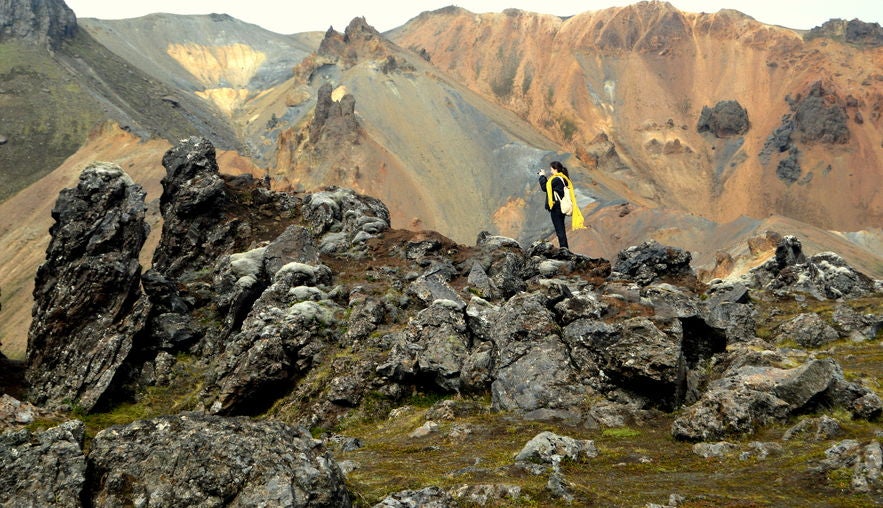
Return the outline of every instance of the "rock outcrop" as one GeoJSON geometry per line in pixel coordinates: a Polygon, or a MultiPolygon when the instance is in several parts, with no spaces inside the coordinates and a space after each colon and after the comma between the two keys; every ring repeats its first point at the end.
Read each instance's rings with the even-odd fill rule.
{"type": "Polygon", "coordinates": [[[775,257],[743,276],[742,280],[748,287],[781,292],[796,292],[807,293],[818,299],[835,299],[845,297],[856,297],[872,294],[880,290],[879,283],[852,268],[837,254],[828,252],[816,254],[808,258],[803,254],[801,242],[795,236],[784,236],[777,246],[775,257]]]}
{"type": "Polygon", "coordinates": [[[344,141],[352,141],[357,134],[358,124],[355,114],[355,99],[353,95],[346,94],[337,101],[332,99],[333,86],[329,83],[325,83],[320,87],[317,97],[317,102],[313,118],[309,126],[309,139],[311,143],[317,144],[324,138],[337,142],[344,141]]]}
{"type": "Polygon", "coordinates": [[[145,213],[144,192],[120,167],[99,162],[88,167],[81,173],[77,187],[62,191],[52,213],[55,222],[50,231],[52,238],[47,250],[46,262],[39,267],[35,281],[33,319],[28,338],[27,371],[31,401],[53,408],[79,407],[86,410],[93,408],[107,392],[119,387],[114,380],[131,353],[136,336],[144,327],[147,309],[141,300],[139,254],[149,230],[144,220],[145,213]]]}
{"type": "Polygon", "coordinates": [[[190,413],[134,422],[126,426],[113,427],[96,434],[88,458],[91,474],[94,479],[92,502],[98,506],[116,506],[143,503],[155,506],[257,506],[347,507],[351,503],[339,468],[322,447],[307,431],[272,421],[253,421],[246,418],[225,418],[190,413]]]}
{"type": "Polygon", "coordinates": [[[825,88],[820,80],[811,85],[805,96],[799,96],[791,102],[797,131],[802,134],[801,141],[808,143],[847,144],[850,139],[850,133],[847,125],[848,119],[845,106],[845,101],[829,88],[825,88]]]}
{"type": "Polygon", "coordinates": [[[654,280],[664,275],[673,276],[693,275],[690,264],[692,257],[690,253],[679,248],[668,246],[664,246],[653,240],[649,240],[637,246],[629,247],[619,253],[613,265],[611,278],[622,277],[633,281],[645,286],[654,280]]]}
{"type": "Polygon", "coordinates": [[[832,19],[819,26],[815,27],[805,34],[804,39],[809,40],[820,37],[826,37],[841,40],[847,43],[872,47],[876,47],[883,46],[883,27],[878,23],[870,23],[857,19],[848,20],[838,19],[832,19]]]}
{"type": "Polygon", "coordinates": [[[74,36],[77,29],[77,21],[74,12],[67,6],[63,0],[32,0],[28,1],[10,0],[1,0],[0,5],[0,42],[7,40],[17,40],[46,45],[52,48],[57,48],[64,40],[74,36]]]}
{"type": "Polygon", "coordinates": [[[697,132],[709,132],[718,138],[723,138],[745,134],[748,130],[750,125],[747,112],[738,101],[732,100],[718,102],[712,109],[707,106],[703,106],[697,125],[697,132]]]}

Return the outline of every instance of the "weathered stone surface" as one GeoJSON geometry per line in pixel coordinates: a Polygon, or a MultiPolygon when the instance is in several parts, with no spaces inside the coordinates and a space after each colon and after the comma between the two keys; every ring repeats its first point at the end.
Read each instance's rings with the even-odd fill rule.
{"type": "MultiPolygon", "coordinates": [[[[696,441],[722,438],[728,435],[749,433],[769,422],[782,420],[790,415],[813,410],[820,405],[827,407],[842,407],[857,412],[856,403],[863,397],[868,397],[870,407],[875,405],[869,400],[876,395],[865,387],[846,381],[840,368],[832,359],[812,360],[796,368],[784,369],[767,366],[740,366],[730,369],[724,377],[710,383],[708,389],[697,403],[687,407],[672,425],[672,433],[677,438],[696,441]]],[[[878,414],[876,408],[870,415],[878,414]]]]}
{"type": "Polygon", "coordinates": [[[45,506],[62,507],[83,507],[81,500],[86,484],[87,462],[82,449],[85,427],[81,421],[69,421],[56,427],[36,433],[25,430],[9,432],[0,435],[0,505],[7,507],[45,506]]]}
{"type": "Polygon", "coordinates": [[[777,342],[791,340],[803,347],[810,348],[817,348],[839,339],[839,335],[835,329],[821,319],[820,315],[813,313],[803,313],[779,326],[777,330],[777,342]]]}
{"type": "Polygon", "coordinates": [[[756,316],[757,312],[749,297],[749,291],[745,284],[721,281],[717,282],[712,281],[707,292],[708,298],[704,303],[704,310],[701,314],[705,322],[712,327],[724,330],[727,344],[752,341],[756,336],[756,316]]]}
{"type": "Polygon", "coordinates": [[[738,101],[733,100],[719,101],[712,109],[704,105],[697,124],[697,130],[699,133],[706,132],[710,132],[718,138],[723,138],[745,134],[748,130],[750,125],[747,112],[738,101]]]}
{"type": "Polygon", "coordinates": [[[236,413],[257,411],[272,400],[278,390],[296,374],[305,372],[311,367],[314,356],[319,354],[327,347],[338,307],[321,288],[331,281],[331,270],[323,265],[315,266],[293,262],[280,269],[275,275],[272,283],[259,297],[242,325],[242,329],[230,340],[225,349],[214,362],[201,398],[211,413],[236,413]]]}
{"type": "Polygon", "coordinates": [[[872,441],[866,445],[862,445],[858,440],[848,439],[836,444],[825,451],[825,457],[815,469],[822,472],[826,472],[838,469],[851,469],[853,474],[850,483],[851,490],[857,492],[869,492],[875,489],[879,489],[883,480],[881,473],[881,467],[883,467],[883,449],[878,441],[872,441]]]}
{"type": "Polygon", "coordinates": [[[807,41],[817,37],[829,37],[849,43],[873,47],[883,46],[883,27],[878,23],[870,23],[857,19],[853,19],[848,21],[843,19],[830,19],[821,25],[813,28],[803,36],[807,41]]]}
{"type": "Polygon", "coordinates": [[[398,381],[414,382],[419,378],[434,384],[434,388],[449,392],[459,392],[461,388],[461,371],[471,348],[471,341],[467,333],[465,315],[458,304],[447,300],[436,300],[428,308],[421,311],[412,319],[404,333],[398,337],[389,354],[388,361],[376,368],[380,374],[398,381]]]}
{"type": "Polygon", "coordinates": [[[693,273],[690,264],[692,257],[690,253],[679,248],[664,246],[652,239],[637,246],[629,247],[618,254],[612,268],[611,279],[623,279],[632,280],[640,285],[645,286],[660,277],[666,275],[688,275],[693,273]]]}
{"type": "Polygon", "coordinates": [[[394,493],[389,495],[380,502],[375,504],[373,508],[453,508],[457,505],[453,498],[449,493],[438,487],[425,487],[420,490],[407,490],[394,493]]]}
{"type": "Polygon", "coordinates": [[[785,418],[789,408],[787,403],[771,394],[742,387],[733,390],[713,389],[707,391],[699,402],[687,408],[672,424],[672,434],[675,438],[691,441],[701,441],[718,440],[728,435],[750,433],[756,428],[767,423],[785,418]]]}
{"type": "Polygon", "coordinates": [[[460,309],[465,308],[466,304],[455,290],[449,286],[441,276],[434,275],[420,277],[409,285],[408,292],[418,298],[426,304],[429,305],[437,301],[447,301],[453,303],[460,309]]]}
{"type": "Polygon", "coordinates": [[[465,485],[450,490],[453,498],[462,502],[471,503],[480,506],[493,506],[505,502],[507,499],[512,501],[517,500],[521,497],[521,487],[516,485],[504,484],[485,484],[481,485],[465,485]]]}
{"type": "Polygon", "coordinates": [[[837,420],[826,415],[816,418],[807,418],[802,420],[787,430],[783,435],[782,439],[786,441],[799,437],[816,441],[825,441],[835,438],[843,432],[843,428],[837,420]]]}
{"type": "Polygon", "coordinates": [[[359,195],[348,189],[332,188],[328,190],[308,195],[304,200],[302,211],[304,220],[308,223],[313,234],[319,236],[319,253],[357,256],[364,251],[366,241],[389,229],[390,220],[389,211],[383,203],[375,198],[359,195]]]}
{"type": "Polygon", "coordinates": [[[717,457],[723,457],[736,451],[738,447],[732,443],[724,441],[720,441],[714,443],[702,442],[694,444],[692,448],[693,453],[704,458],[717,457]]]}
{"type": "Polygon", "coordinates": [[[811,86],[805,97],[798,98],[793,106],[795,113],[794,117],[797,129],[802,135],[802,141],[811,143],[816,142],[831,144],[844,144],[849,142],[850,134],[848,127],[848,118],[843,101],[836,93],[825,89],[821,81],[816,81],[811,86]]]}
{"type": "Polygon", "coordinates": [[[331,83],[326,82],[318,89],[317,102],[314,116],[309,127],[309,139],[311,143],[316,144],[324,138],[337,142],[348,139],[352,140],[358,128],[358,121],[354,113],[355,99],[351,94],[346,94],[338,101],[332,100],[332,93],[334,89],[331,83]]]}
{"type": "Polygon", "coordinates": [[[681,337],[666,334],[647,318],[633,318],[622,323],[610,342],[600,349],[601,367],[607,376],[617,385],[628,389],[653,400],[655,404],[661,407],[674,407],[682,401],[686,388],[686,359],[683,354],[681,337]]]}
{"type": "Polygon", "coordinates": [[[541,295],[523,293],[513,297],[486,317],[491,327],[486,333],[495,347],[494,370],[492,389],[492,404],[495,409],[530,411],[543,408],[552,409],[570,408],[582,401],[587,393],[587,388],[577,383],[576,374],[570,362],[566,345],[560,338],[560,330],[541,295]]]}
{"type": "Polygon", "coordinates": [[[61,409],[73,403],[86,410],[92,409],[112,386],[116,373],[126,361],[133,347],[133,337],[143,329],[147,310],[146,300],[141,302],[139,253],[149,231],[145,221],[144,191],[117,165],[96,162],[83,170],[76,187],[61,192],[52,213],[55,222],[49,230],[52,238],[47,249],[46,262],[39,267],[35,281],[33,319],[28,338],[28,380],[31,388],[30,397],[35,403],[61,409]]]}
{"type": "Polygon", "coordinates": [[[800,150],[795,146],[791,146],[788,152],[788,156],[780,160],[776,167],[776,175],[779,179],[788,184],[792,184],[800,180],[802,173],[802,169],[799,160],[800,150]]]}
{"type": "Polygon", "coordinates": [[[339,467],[321,445],[304,429],[294,428],[280,422],[221,417],[190,413],[134,422],[128,425],[109,428],[98,433],[93,440],[88,460],[96,482],[93,502],[95,506],[121,506],[139,504],[154,506],[259,506],[340,507],[349,506],[350,502],[339,467]]]}
{"type": "Polygon", "coordinates": [[[521,462],[525,461],[549,464],[563,460],[580,461],[598,456],[598,451],[593,440],[578,440],[565,436],[561,436],[549,431],[545,431],[532,438],[516,455],[515,460],[521,462]]]}

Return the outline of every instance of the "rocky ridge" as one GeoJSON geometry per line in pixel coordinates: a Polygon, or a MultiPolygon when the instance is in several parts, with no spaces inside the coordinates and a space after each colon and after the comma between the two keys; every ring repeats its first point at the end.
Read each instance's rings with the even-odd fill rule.
{"type": "MultiPolygon", "coordinates": [[[[833,253],[805,257],[797,237],[781,237],[773,259],[739,279],[700,284],[692,270],[688,251],[650,241],[622,251],[613,262],[581,256],[540,241],[525,249],[512,239],[483,233],[470,248],[431,232],[415,233],[389,229],[389,213],[382,202],[337,187],[305,195],[272,191],[259,179],[221,175],[209,140],[190,137],[166,152],[161,206],[165,226],[151,269],[142,274],[136,260],[145,235],[143,193],[117,166],[95,165],[84,171],[78,186],[62,193],[54,211],[53,241],[38,275],[34,324],[28,350],[29,400],[51,409],[99,412],[163,389],[189,390],[188,412],[140,420],[96,433],[87,452],[82,447],[82,424],[68,423],[42,433],[4,433],[2,455],[66,464],[64,475],[30,461],[5,461],[3,499],[14,499],[37,474],[45,488],[34,496],[52,496],[70,490],[92,503],[129,503],[141,498],[173,505],[192,503],[247,505],[260,498],[273,505],[340,506],[350,502],[339,464],[324,448],[347,449],[329,433],[325,444],[313,441],[304,428],[332,430],[373,407],[400,407],[414,391],[454,399],[434,409],[434,418],[449,419],[468,407],[457,399],[488,396],[487,412],[516,415],[525,421],[563,422],[575,429],[606,429],[671,418],[670,434],[680,441],[712,442],[752,435],[810,413],[837,410],[859,420],[877,420],[883,408],[879,395],[861,380],[850,379],[835,359],[819,357],[812,350],[829,339],[809,340],[804,351],[779,346],[812,325],[795,322],[761,338],[759,315],[766,301],[810,300],[842,302],[831,327],[835,336],[878,342],[883,314],[853,311],[850,301],[881,296],[882,284],[853,270],[833,253]],[[208,468],[188,449],[206,435],[205,448],[224,442],[222,469],[208,468]],[[145,451],[160,449],[186,467],[180,477],[168,475],[168,463],[145,451]],[[295,459],[269,457],[287,448],[295,459]],[[240,419],[241,415],[262,416],[262,422],[240,419]],[[99,298],[75,298],[87,291],[99,298]]],[[[539,435],[511,466],[549,477],[543,495],[556,499],[581,499],[561,462],[594,460],[596,445],[562,436],[539,435]]],[[[864,464],[854,478],[859,492],[880,495],[874,449],[859,444],[842,453],[819,468],[864,464]]],[[[379,505],[394,506],[425,496],[452,507],[455,491],[396,493],[379,505]]],[[[487,491],[502,500],[516,491],[497,484],[487,491]]],[[[416,436],[431,436],[439,426],[428,420],[416,436]]],[[[458,495],[479,496],[478,486],[458,495]]]]}

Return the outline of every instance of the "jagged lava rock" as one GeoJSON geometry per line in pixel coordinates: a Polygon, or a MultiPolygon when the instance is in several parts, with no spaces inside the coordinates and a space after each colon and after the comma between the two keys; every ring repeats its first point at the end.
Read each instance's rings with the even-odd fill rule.
{"type": "Polygon", "coordinates": [[[132,349],[133,336],[144,327],[146,308],[141,302],[139,253],[150,229],[145,222],[144,191],[119,166],[97,162],[83,170],[76,187],[61,192],[52,213],[55,222],[50,230],[52,238],[47,249],[46,262],[39,267],[35,281],[33,319],[29,332],[27,356],[30,397],[35,403],[53,408],[63,408],[73,403],[87,410],[95,406],[112,384],[119,368],[123,365],[132,349]]]}
{"type": "Polygon", "coordinates": [[[153,258],[153,268],[168,278],[178,278],[189,269],[199,269],[210,264],[220,251],[229,246],[231,236],[235,235],[239,220],[223,222],[223,212],[230,200],[224,181],[219,175],[214,146],[205,138],[192,137],[180,142],[163,156],[162,163],[166,170],[166,176],[162,179],[163,193],[160,199],[160,208],[164,220],[162,236],[153,258]]]}
{"type": "Polygon", "coordinates": [[[313,439],[305,429],[292,427],[277,421],[262,421],[188,413],[134,422],[128,425],[112,427],[99,432],[94,438],[88,460],[96,483],[92,501],[95,506],[121,506],[137,504],[174,507],[197,506],[258,506],[347,507],[351,504],[340,468],[318,441],[313,439]]]}

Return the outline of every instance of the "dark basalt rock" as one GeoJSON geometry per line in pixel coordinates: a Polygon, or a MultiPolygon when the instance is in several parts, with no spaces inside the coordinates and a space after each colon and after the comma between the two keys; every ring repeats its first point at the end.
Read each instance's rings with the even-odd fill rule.
{"type": "Polygon", "coordinates": [[[223,214],[230,201],[224,180],[219,176],[214,146],[205,138],[192,137],[182,141],[165,154],[162,162],[168,174],[162,179],[163,193],[160,199],[160,206],[164,221],[162,237],[153,257],[153,268],[167,278],[177,279],[189,270],[197,271],[208,265],[220,252],[229,246],[239,224],[236,220],[225,222],[223,214]]]}
{"type": "Polygon", "coordinates": [[[837,94],[824,88],[820,80],[813,84],[805,97],[799,98],[793,106],[795,123],[798,131],[802,134],[801,141],[809,143],[818,142],[830,144],[845,144],[849,142],[850,134],[848,127],[848,118],[844,102],[837,94]]]}
{"type": "Polygon", "coordinates": [[[792,146],[787,157],[779,161],[776,168],[776,176],[781,180],[789,184],[797,182],[800,178],[802,173],[802,169],[798,160],[799,151],[796,146],[792,146]]]}
{"type": "Polygon", "coordinates": [[[112,427],[98,433],[93,440],[88,459],[95,490],[92,494],[93,506],[129,506],[141,503],[153,506],[260,506],[349,507],[350,501],[340,469],[321,444],[304,429],[272,421],[255,421],[245,418],[227,418],[190,413],[134,422],[125,426],[112,427]]]}
{"type": "Polygon", "coordinates": [[[55,223],[50,229],[52,238],[47,249],[47,261],[39,267],[35,281],[33,319],[28,338],[28,380],[31,387],[30,397],[35,403],[53,408],[64,408],[73,403],[86,410],[92,409],[112,386],[117,372],[127,360],[133,346],[133,337],[143,329],[148,308],[146,301],[141,301],[139,253],[149,231],[145,221],[144,190],[116,165],[99,163],[87,167],[81,174],[76,188],[62,190],[52,213],[55,223]]]}
{"type": "Polygon", "coordinates": [[[697,126],[698,133],[709,132],[718,138],[722,138],[736,136],[745,134],[749,128],[749,123],[747,111],[741,105],[738,101],[732,100],[718,102],[712,109],[704,105],[697,126]]]}
{"type": "Polygon", "coordinates": [[[329,83],[324,83],[318,91],[317,102],[313,119],[309,127],[309,139],[311,143],[316,144],[323,138],[336,141],[351,139],[357,135],[358,121],[354,113],[355,99],[351,94],[346,94],[338,102],[332,99],[333,86],[329,83]]]}
{"type": "Polygon", "coordinates": [[[723,377],[712,382],[700,400],[687,408],[672,424],[672,433],[675,438],[693,441],[707,441],[720,439],[729,435],[751,433],[770,422],[782,422],[789,416],[813,411],[819,407],[842,407],[851,411],[858,417],[867,418],[880,413],[881,406],[879,397],[868,389],[845,380],[842,370],[832,359],[812,360],[796,368],[790,369],[748,365],[730,369],[723,377]],[[866,411],[860,416],[856,413],[866,411]]]}
{"type": "Polygon", "coordinates": [[[629,247],[618,254],[610,275],[610,279],[621,279],[632,280],[640,285],[645,286],[662,276],[677,276],[693,274],[690,264],[692,257],[690,253],[679,248],[661,245],[654,240],[649,240],[637,246],[629,247]]]}

